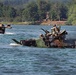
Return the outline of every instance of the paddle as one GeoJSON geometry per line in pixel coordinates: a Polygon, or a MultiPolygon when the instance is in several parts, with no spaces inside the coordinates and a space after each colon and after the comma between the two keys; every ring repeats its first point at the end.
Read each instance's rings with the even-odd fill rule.
{"type": "Polygon", "coordinates": [[[22,44],[20,42],[15,39],[11,39],[18,44],[22,44]]]}
{"type": "Polygon", "coordinates": [[[42,28],[41,28],[46,34],[50,32],[49,31],[42,28]]]}

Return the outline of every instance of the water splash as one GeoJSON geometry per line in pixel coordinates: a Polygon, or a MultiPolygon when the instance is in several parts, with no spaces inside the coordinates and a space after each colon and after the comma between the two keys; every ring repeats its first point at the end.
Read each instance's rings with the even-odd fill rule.
{"type": "Polygon", "coordinates": [[[11,34],[11,35],[16,33],[9,32],[5,32],[5,34],[11,34]]]}
{"type": "Polygon", "coordinates": [[[20,44],[12,43],[10,43],[10,46],[20,46],[20,44]]]}

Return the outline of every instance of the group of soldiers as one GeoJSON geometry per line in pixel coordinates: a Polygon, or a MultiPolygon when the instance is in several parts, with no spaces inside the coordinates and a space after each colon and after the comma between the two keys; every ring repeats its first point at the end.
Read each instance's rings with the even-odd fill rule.
{"type": "MultiPolygon", "coordinates": [[[[56,25],[56,23],[53,27],[52,29],[51,27],[51,32],[47,31],[45,31],[45,35],[41,34],[40,37],[41,38],[42,38],[45,43],[45,45],[50,46],[52,42],[56,39],[60,40],[61,39],[63,40],[65,37],[59,35],[61,34],[60,29],[61,27],[56,25]],[[61,37],[62,37],[63,38],[61,38],[61,37]]],[[[43,29],[42,28],[42,30],[43,30],[43,29]]],[[[64,36],[65,36],[65,35],[64,34],[64,36]]]]}

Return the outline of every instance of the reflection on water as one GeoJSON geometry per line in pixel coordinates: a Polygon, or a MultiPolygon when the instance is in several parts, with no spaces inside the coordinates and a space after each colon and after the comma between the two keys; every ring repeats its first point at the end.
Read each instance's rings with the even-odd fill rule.
{"type": "MultiPolygon", "coordinates": [[[[7,29],[6,32],[13,33],[15,34],[8,34],[0,35],[0,75],[75,75],[76,73],[76,49],[64,48],[66,49],[54,48],[38,48],[34,47],[20,46],[12,46],[9,44],[14,43],[12,40],[14,38],[19,39],[17,40],[23,39],[34,38],[38,38],[41,33],[45,34],[44,33],[41,29],[42,28],[46,29],[50,31],[51,26],[26,26],[22,25],[21,27],[21,25],[17,26],[15,24],[11,30],[7,29]]],[[[69,35],[73,36],[75,39],[75,35],[76,27],[72,27],[64,26],[63,25],[62,30],[65,29],[68,31],[69,35]],[[71,33],[73,34],[70,34],[71,33]]]]}

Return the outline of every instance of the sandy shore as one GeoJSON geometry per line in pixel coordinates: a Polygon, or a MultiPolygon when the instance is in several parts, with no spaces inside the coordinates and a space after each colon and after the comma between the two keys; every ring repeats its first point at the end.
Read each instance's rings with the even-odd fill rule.
{"type": "Polygon", "coordinates": [[[40,24],[43,25],[55,25],[53,24],[61,25],[65,25],[66,21],[53,21],[47,20],[49,21],[44,21],[40,24]]]}

